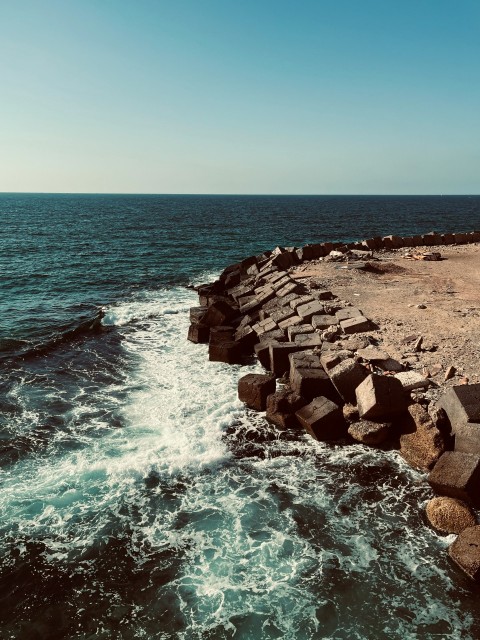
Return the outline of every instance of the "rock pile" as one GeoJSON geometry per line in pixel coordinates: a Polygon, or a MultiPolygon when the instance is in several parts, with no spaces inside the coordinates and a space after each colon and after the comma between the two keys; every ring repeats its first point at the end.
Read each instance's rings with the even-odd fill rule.
{"type": "Polygon", "coordinates": [[[427,516],[433,527],[444,532],[460,533],[459,539],[450,547],[450,555],[467,574],[476,579],[480,577],[480,550],[464,552],[466,543],[461,541],[462,531],[476,540],[479,535],[474,515],[468,506],[480,507],[480,384],[463,385],[451,388],[441,397],[437,405],[426,408],[414,401],[414,390],[430,384],[420,374],[411,371],[380,348],[376,325],[357,308],[337,298],[333,292],[322,288],[317,282],[300,282],[290,276],[289,269],[302,262],[331,254],[334,260],[347,253],[357,258],[380,247],[419,246],[480,240],[480,233],[416,236],[410,239],[393,236],[344,245],[328,243],[306,246],[300,249],[278,247],[273,251],[249,258],[227,268],[216,282],[198,286],[199,306],[191,309],[188,339],[197,343],[209,343],[209,360],[233,364],[249,363],[255,356],[269,373],[249,374],[239,379],[238,396],[251,410],[266,411],[266,419],[281,429],[302,429],[319,441],[359,442],[369,446],[395,446],[409,464],[429,474],[427,481],[443,502],[431,502],[427,508],[427,516]]]}

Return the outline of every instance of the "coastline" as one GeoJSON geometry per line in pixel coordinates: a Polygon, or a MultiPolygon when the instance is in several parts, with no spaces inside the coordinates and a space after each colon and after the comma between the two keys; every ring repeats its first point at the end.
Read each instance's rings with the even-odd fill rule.
{"type": "Polygon", "coordinates": [[[317,440],[339,444],[356,442],[381,449],[396,449],[413,468],[429,474],[427,479],[433,491],[425,515],[433,529],[446,534],[459,534],[448,550],[452,559],[471,579],[480,580],[480,553],[470,551],[480,535],[475,510],[480,504],[480,385],[476,366],[475,335],[480,336],[480,301],[475,284],[480,265],[478,249],[480,231],[454,234],[431,234],[409,237],[386,236],[347,244],[329,243],[276,249],[227,267],[216,282],[197,287],[200,306],[191,309],[189,341],[209,344],[209,360],[235,364],[248,363],[256,356],[266,370],[266,374],[249,374],[239,380],[239,397],[251,410],[266,411],[266,419],[282,430],[303,429],[317,440]],[[469,270],[473,281],[464,281],[469,270]],[[449,320],[453,315],[461,324],[449,320]]]}

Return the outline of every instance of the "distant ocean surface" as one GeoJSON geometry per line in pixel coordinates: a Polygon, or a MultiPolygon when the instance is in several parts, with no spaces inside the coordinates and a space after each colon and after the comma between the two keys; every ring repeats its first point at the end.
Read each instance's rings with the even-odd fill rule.
{"type": "Polygon", "coordinates": [[[423,476],[407,467],[395,452],[379,453],[360,446],[327,446],[302,435],[276,433],[261,416],[248,412],[236,398],[237,379],[258,366],[240,367],[208,362],[207,347],[186,342],[189,307],[197,304],[197,295],[187,286],[214,279],[226,265],[267,249],[333,240],[347,241],[380,235],[480,229],[480,197],[146,196],[0,194],[0,549],[0,638],[28,640],[79,639],[289,639],[479,639],[480,633],[479,590],[450,563],[445,550],[452,538],[438,536],[424,524],[422,507],[429,496],[423,476]]]}

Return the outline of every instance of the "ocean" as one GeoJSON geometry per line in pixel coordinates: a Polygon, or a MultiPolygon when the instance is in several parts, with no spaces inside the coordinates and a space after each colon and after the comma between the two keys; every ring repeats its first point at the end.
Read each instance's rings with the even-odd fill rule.
{"type": "Polygon", "coordinates": [[[174,196],[0,194],[0,387],[0,488],[1,638],[27,640],[74,639],[292,639],[476,639],[480,637],[479,589],[450,562],[445,551],[453,537],[438,535],[425,525],[423,507],[430,494],[423,475],[409,468],[395,451],[379,452],[360,446],[330,446],[297,433],[278,432],[236,400],[237,378],[261,366],[240,367],[208,362],[207,347],[186,341],[190,308],[198,303],[191,286],[214,279],[226,265],[268,249],[326,241],[347,241],[380,235],[480,229],[480,197],[174,196]]]}

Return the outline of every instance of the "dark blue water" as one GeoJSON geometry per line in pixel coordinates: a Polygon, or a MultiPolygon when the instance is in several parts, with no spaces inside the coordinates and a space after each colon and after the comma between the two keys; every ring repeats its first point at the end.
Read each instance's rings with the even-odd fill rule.
{"type": "Polygon", "coordinates": [[[372,197],[98,196],[0,194],[0,361],[3,373],[0,378],[1,638],[478,638],[477,590],[449,563],[444,550],[450,538],[440,538],[423,525],[420,506],[429,495],[421,476],[407,468],[394,452],[380,454],[358,447],[330,448],[302,437],[276,437],[260,417],[248,414],[236,399],[236,381],[247,369],[207,362],[205,348],[185,342],[189,308],[197,301],[187,285],[212,278],[228,264],[278,245],[299,245],[327,240],[349,240],[393,233],[401,235],[480,228],[480,197],[372,197]]]}

